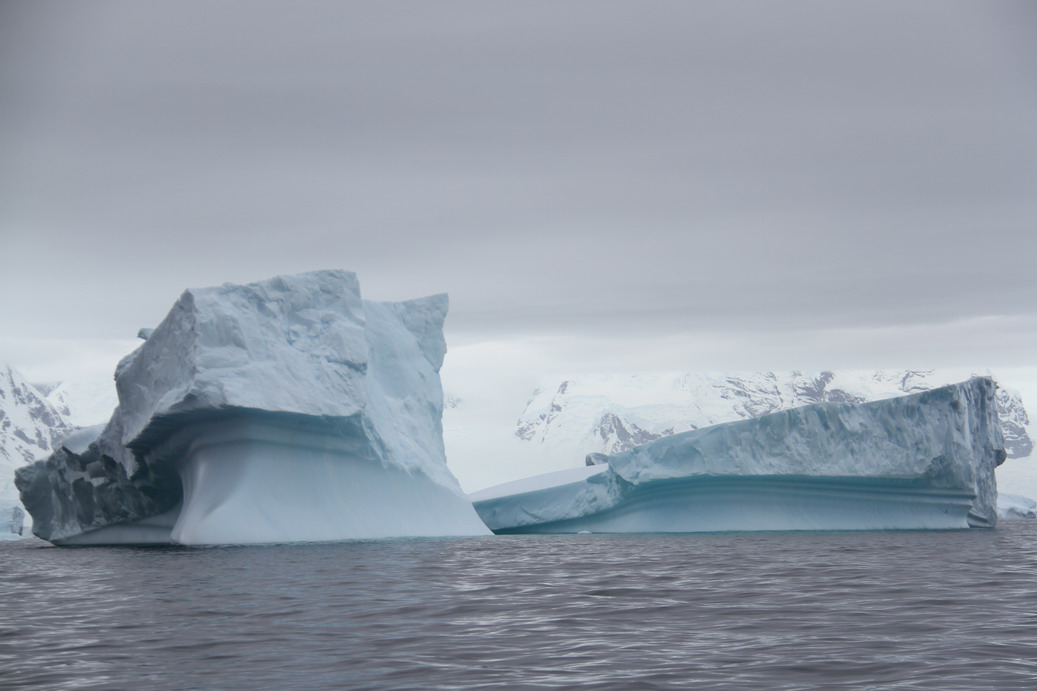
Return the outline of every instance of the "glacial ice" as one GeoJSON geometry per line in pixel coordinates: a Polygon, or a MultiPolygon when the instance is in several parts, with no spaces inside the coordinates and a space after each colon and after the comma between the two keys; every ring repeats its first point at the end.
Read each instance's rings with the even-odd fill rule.
{"type": "Polygon", "coordinates": [[[999,519],[1033,519],[1037,518],[1037,501],[1021,495],[1002,492],[999,492],[997,498],[997,511],[999,519]]]}
{"type": "Polygon", "coordinates": [[[439,374],[446,348],[441,328],[448,308],[445,294],[393,304],[361,300],[357,277],[349,271],[321,271],[259,282],[186,291],[142,344],[119,363],[115,374],[119,406],[106,426],[73,434],[50,458],[19,470],[15,481],[34,520],[34,534],[59,544],[163,543],[218,544],[484,534],[488,533],[446,465],[441,424],[443,398],[439,374]]]}
{"type": "Polygon", "coordinates": [[[995,406],[996,385],[988,377],[976,379],[902,397],[866,403],[821,403],[664,437],[608,457],[606,465],[593,465],[517,481],[468,495],[482,518],[494,532],[576,533],[581,532],[701,532],[734,530],[939,529],[995,526],[997,518],[994,468],[1006,458],[995,406]]]}
{"type": "Polygon", "coordinates": [[[22,537],[24,528],[24,510],[19,506],[14,506],[6,509],[0,514],[0,540],[7,540],[18,539],[22,537]]]}

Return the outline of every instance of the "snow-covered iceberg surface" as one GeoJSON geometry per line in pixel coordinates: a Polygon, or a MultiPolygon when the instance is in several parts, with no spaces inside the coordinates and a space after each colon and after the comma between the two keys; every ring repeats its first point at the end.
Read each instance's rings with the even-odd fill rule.
{"type": "Polygon", "coordinates": [[[902,397],[866,403],[821,403],[665,437],[608,457],[607,462],[513,482],[469,495],[484,522],[495,532],[573,533],[578,532],[698,532],[740,530],[942,529],[995,526],[997,518],[994,468],[1006,458],[995,406],[996,385],[986,377],[902,397]]]}
{"type": "Polygon", "coordinates": [[[215,544],[488,534],[445,463],[441,421],[443,401],[439,372],[446,350],[442,329],[448,305],[445,294],[393,304],[362,300],[355,274],[342,271],[323,271],[240,285],[186,291],[142,345],[118,364],[115,380],[120,403],[108,425],[73,434],[49,459],[18,470],[15,478],[24,504],[34,518],[34,534],[57,544],[179,543],[215,544]]]}

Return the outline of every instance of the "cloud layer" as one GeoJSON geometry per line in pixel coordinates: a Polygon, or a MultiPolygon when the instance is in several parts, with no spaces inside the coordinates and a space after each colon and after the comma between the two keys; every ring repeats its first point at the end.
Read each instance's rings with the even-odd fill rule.
{"type": "Polygon", "coordinates": [[[7,1],[0,10],[0,306],[6,338],[124,338],[160,318],[183,288],[325,267],[355,269],[368,297],[389,300],[448,290],[452,296],[451,336],[458,343],[534,338],[595,342],[619,338],[651,343],[734,343],[724,354],[758,352],[761,337],[784,344],[860,328],[872,335],[844,346],[849,358],[903,348],[907,360],[964,324],[1011,326],[945,345],[959,365],[1027,364],[1037,330],[1033,262],[1037,242],[1037,11],[1024,2],[381,2],[53,2],[7,1]]]}

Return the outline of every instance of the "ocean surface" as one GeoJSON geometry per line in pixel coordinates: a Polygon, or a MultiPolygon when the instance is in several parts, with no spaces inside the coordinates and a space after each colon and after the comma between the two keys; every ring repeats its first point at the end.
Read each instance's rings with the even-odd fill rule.
{"type": "Polygon", "coordinates": [[[1010,521],[991,531],[522,536],[208,548],[56,548],[36,539],[0,543],[0,689],[374,689],[561,688],[616,689],[719,688],[1037,689],[1037,521],[1010,521]]]}

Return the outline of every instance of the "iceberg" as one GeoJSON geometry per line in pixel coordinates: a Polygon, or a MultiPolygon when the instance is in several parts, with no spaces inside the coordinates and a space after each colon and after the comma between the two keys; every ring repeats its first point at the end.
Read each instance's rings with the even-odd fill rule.
{"type": "Polygon", "coordinates": [[[999,519],[1033,519],[1037,518],[1037,501],[1025,496],[1015,494],[999,492],[997,499],[997,510],[999,519]]]}
{"type": "Polygon", "coordinates": [[[0,514],[0,540],[18,539],[22,536],[24,528],[24,512],[21,507],[15,506],[7,513],[5,519],[4,514],[0,514]]]}
{"type": "Polygon", "coordinates": [[[995,526],[997,521],[995,469],[1007,456],[995,405],[996,386],[990,378],[975,379],[906,396],[867,403],[820,403],[668,436],[607,457],[606,461],[505,484],[468,495],[482,518],[494,533],[686,532],[785,530],[941,529],[995,526]]]}
{"type": "Polygon", "coordinates": [[[108,424],[71,434],[49,458],[17,470],[16,481],[24,505],[34,519],[33,534],[57,544],[225,544],[489,534],[446,465],[442,433],[443,397],[439,375],[446,349],[442,328],[448,306],[446,294],[391,304],[363,300],[355,274],[343,271],[320,271],[250,284],[186,290],[166,317],[115,370],[119,404],[108,424]]]}

